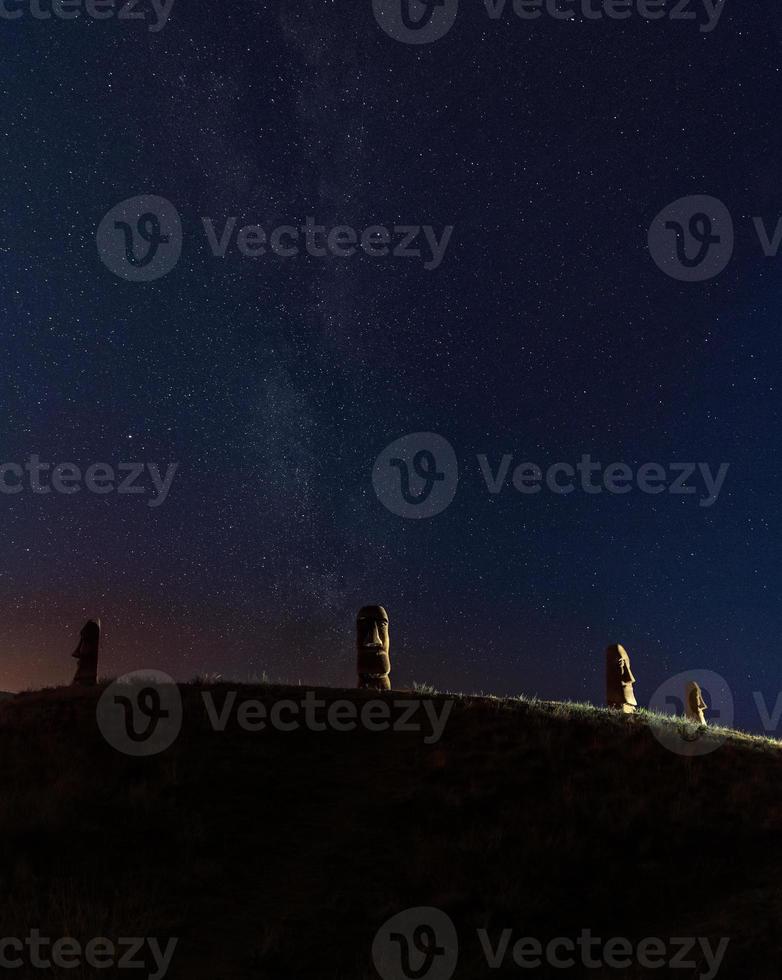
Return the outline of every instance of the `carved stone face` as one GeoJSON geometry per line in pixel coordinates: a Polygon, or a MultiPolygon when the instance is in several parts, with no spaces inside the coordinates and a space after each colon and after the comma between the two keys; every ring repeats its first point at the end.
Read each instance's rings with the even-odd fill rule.
{"type": "Polygon", "coordinates": [[[636,680],[631,670],[629,654],[621,644],[613,644],[606,649],[606,692],[608,705],[628,713],[634,712],[637,705],[633,686],[636,680]]]}
{"type": "Polygon", "coordinates": [[[387,676],[390,672],[390,662],[389,653],[390,647],[388,614],[382,606],[364,606],[359,612],[357,618],[357,664],[360,683],[362,675],[373,677],[387,676]]]}
{"type": "Polygon", "coordinates": [[[706,724],[704,711],[708,708],[703,698],[701,689],[697,682],[693,681],[688,683],[685,702],[685,711],[686,717],[701,724],[706,724]]]}

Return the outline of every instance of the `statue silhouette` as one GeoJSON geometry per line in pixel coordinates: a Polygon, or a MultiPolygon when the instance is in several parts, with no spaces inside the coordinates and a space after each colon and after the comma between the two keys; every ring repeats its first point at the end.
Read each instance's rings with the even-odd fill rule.
{"type": "Polygon", "coordinates": [[[97,682],[97,670],[101,628],[100,621],[89,620],[81,630],[80,641],[72,656],[78,661],[78,667],[71,685],[84,686],[94,686],[97,682]]]}

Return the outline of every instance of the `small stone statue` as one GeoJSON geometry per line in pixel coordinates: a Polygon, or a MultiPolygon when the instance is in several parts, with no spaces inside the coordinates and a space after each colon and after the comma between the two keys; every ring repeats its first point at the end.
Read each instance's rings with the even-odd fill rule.
{"type": "Polygon", "coordinates": [[[357,618],[357,659],[358,687],[383,691],[390,691],[389,624],[387,612],[382,606],[371,605],[360,608],[357,618]]]}
{"type": "Polygon", "coordinates": [[[100,621],[89,620],[81,630],[79,645],[72,655],[78,662],[78,667],[71,685],[80,686],[94,686],[97,682],[97,670],[101,628],[100,621]]]}
{"type": "Polygon", "coordinates": [[[624,647],[620,644],[613,644],[606,648],[606,696],[608,706],[624,713],[630,714],[635,712],[637,705],[633,687],[635,680],[631,670],[630,659],[624,647]]]}
{"type": "Polygon", "coordinates": [[[687,686],[685,702],[685,714],[688,719],[704,726],[706,722],[704,711],[708,708],[702,696],[701,688],[696,681],[690,681],[687,686]]]}

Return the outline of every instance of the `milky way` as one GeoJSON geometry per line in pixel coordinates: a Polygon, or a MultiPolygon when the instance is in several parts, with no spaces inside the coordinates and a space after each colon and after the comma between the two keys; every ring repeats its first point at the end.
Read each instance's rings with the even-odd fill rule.
{"type": "Polygon", "coordinates": [[[154,32],[147,21],[24,18],[0,22],[4,178],[0,194],[3,331],[2,463],[47,462],[179,464],[168,497],[155,508],[142,493],[0,494],[0,689],[67,682],[78,629],[89,614],[103,618],[105,674],[153,666],[184,680],[200,673],[353,684],[353,618],[362,603],[383,603],[391,615],[396,684],[601,701],[603,647],[620,641],[631,651],[641,704],[667,677],[695,667],[721,673],[737,700],[739,722],[758,729],[752,691],[776,699],[780,609],[777,595],[780,258],[764,257],[752,219],[762,215],[771,239],[782,209],[778,12],[729,0],[711,32],[696,21],[523,19],[464,2],[448,35],[430,44],[406,45],[380,29],[369,3],[176,0],[164,27],[154,32]],[[713,507],[688,494],[519,492],[510,481],[496,494],[485,483],[478,458],[549,466],[586,455],[608,464],[728,463],[728,477],[713,507]],[[441,264],[432,270],[413,255],[241,255],[239,229],[301,228],[310,217],[326,228],[454,227],[441,264]],[[459,484],[451,506],[429,520],[406,520],[382,505],[371,480],[375,460],[393,440],[421,431],[443,435],[458,458],[459,484]],[[735,221],[735,252],[721,274],[694,284],[665,275],[646,244],[655,214],[687,194],[722,200],[735,221]],[[180,215],[184,245],[174,269],[153,281],[130,282],[110,270],[95,233],[111,208],[140,194],[164,197],[180,215]],[[235,218],[222,258],[211,251],[204,218],[220,233],[235,218]]]}

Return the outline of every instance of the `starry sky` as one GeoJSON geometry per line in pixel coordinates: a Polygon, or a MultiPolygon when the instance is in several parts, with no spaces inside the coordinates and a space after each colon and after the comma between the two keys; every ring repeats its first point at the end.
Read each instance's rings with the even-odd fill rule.
{"type": "Polygon", "coordinates": [[[150,32],[144,22],[22,19],[0,23],[3,179],[0,185],[1,462],[145,463],[180,464],[167,499],[154,509],[145,495],[32,493],[0,495],[0,688],[8,691],[68,682],[79,628],[89,615],[103,618],[102,674],[157,667],[184,681],[202,673],[352,686],[354,682],[354,617],[362,603],[382,603],[390,611],[394,684],[428,682],[439,689],[602,701],[604,646],[621,641],[631,653],[641,705],[667,677],[695,667],[723,675],[737,702],[737,724],[759,729],[752,691],[775,703],[780,681],[779,457],[782,259],[763,256],[751,218],[762,215],[772,233],[781,212],[782,14],[771,4],[728,1],[717,29],[704,34],[691,22],[490,19],[482,3],[463,0],[455,27],[435,44],[404,45],[379,29],[370,3],[353,0],[177,0],[164,30],[150,32]],[[688,461],[731,464],[719,501],[704,509],[693,496],[487,493],[477,455],[538,463],[688,461]],[[453,225],[452,242],[439,269],[404,258],[212,255],[200,219],[275,226],[302,223],[309,214],[328,226],[453,225]],[[651,221],[669,202],[697,193],[723,200],[736,222],[735,256],[723,273],[703,283],[676,282],[654,265],[646,241],[651,221]],[[405,520],[385,509],[372,487],[373,462],[390,442],[414,432],[436,432],[451,442],[459,462],[460,484],[451,507],[429,520],[405,520]],[[126,282],[103,263],[94,236],[104,216],[120,202],[145,193],[174,203],[185,231],[182,257],[170,273],[152,282],[126,282]]]}

